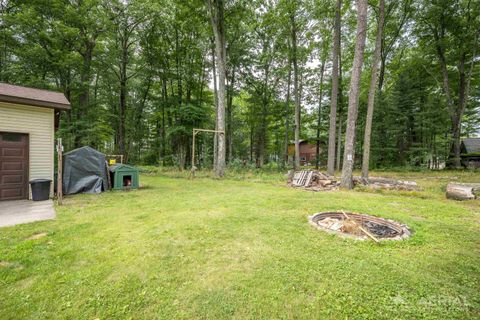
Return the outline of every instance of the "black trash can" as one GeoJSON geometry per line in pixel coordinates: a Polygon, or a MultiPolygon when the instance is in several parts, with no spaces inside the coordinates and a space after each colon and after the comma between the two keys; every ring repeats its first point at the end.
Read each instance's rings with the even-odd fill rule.
{"type": "Polygon", "coordinates": [[[30,183],[32,194],[32,200],[35,201],[39,201],[48,200],[49,198],[50,192],[50,188],[51,180],[47,179],[35,179],[30,181],[30,183]]]}

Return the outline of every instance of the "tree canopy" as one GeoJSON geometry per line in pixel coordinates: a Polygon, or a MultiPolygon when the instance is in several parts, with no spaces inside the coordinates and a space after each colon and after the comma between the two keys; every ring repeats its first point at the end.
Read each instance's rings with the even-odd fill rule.
{"type": "MultiPolygon", "coordinates": [[[[349,86],[355,65],[354,54],[357,37],[357,1],[283,0],[205,0],[129,0],[0,0],[0,81],[15,84],[62,91],[72,104],[72,111],[62,114],[58,133],[68,150],[87,144],[104,152],[124,154],[131,163],[174,165],[185,168],[190,164],[192,128],[215,129],[218,125],[216,109],[224,102],[225,158],[228,165],[287,166],[288,146],[301,139],[318,145],[319,165],[326,165],[329,131],[334,148],[329,156],[343,157],[349,86]],[[212,16],[221,5],[222,12],[226,66],[218,58],[217,35],[212,24],[212,16]],[[339,81],[335,89],[335,118],[330,122],[332,76],[339,81]],[[336,9],[339,4],[339,50],[333,50],[336,9]],[[221,96],[222,79],[226,91],[221,96]]],[[[363,70],[359,79],[358,116],[352,132],[356,143],[352,145],[356,166],[361,167],[369,92],[376,96],[371,101],[372,116],[368,160],[370,167],[416,166],[435,167],[444,162],[459,166],[460,138],[480,135],[480,2],[468,0],[385,0],[381,37],[376,41],[380,15],[378,0],[368,1],[365,50],[362,58],[363,70]],[[378,74],[375,80],[376,90],[371,90],[372,71],[378,74]],[[382,45],[375,60],[376,42],[382,45]]],[[[199,167],[212,167],[216,146],[213,135],[198,135],[196,157],[199,167]]]]}

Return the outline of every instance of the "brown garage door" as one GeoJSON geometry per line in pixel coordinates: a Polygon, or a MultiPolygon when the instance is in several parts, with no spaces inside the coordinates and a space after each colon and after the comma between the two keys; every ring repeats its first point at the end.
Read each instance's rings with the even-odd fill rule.
{"type": "Polygon", "coordinates": [[[29,156],[28,152],[29,148],[28,143],[28,135],[26,134],[0,132],[0,200],[26,199],[28,196],[28,170],[29,156]]]}

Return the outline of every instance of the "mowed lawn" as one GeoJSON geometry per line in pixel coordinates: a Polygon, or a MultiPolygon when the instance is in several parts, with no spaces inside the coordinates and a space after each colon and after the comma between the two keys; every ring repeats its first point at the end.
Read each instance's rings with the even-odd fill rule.
{"type": "MultiPolygon", "coordinates": [[[[109,192],[99,195],[80,195],[67,197],[63,206],[57,208],[57,220],[0,229],[0,319],[321,319],[454,319],[480,318],[480,201],[457,202],[444,199],[442,189],[450,178],[440,174],[427,176],[415,175],[426,189],[422,193],[346,191],[316,193],[291,189],[278,181],[256,182],[245,180],[199,178],[193,181],[182,178],[142,175],[141,182],[146,188],[128,192],[109,192]],[[321,232],[307,224],[307,216],[321,211],[341,209],[371,214],[397,220],[410,226],[414,233],[410,239],[400,242],[387,242],[377,245],[369,241],[356,241],[321,232]],[[44,237],[29,237],[46,232],[44,237]]],[[[459,179],[479,180],[480,176],[466,173],[459,179]]]]}

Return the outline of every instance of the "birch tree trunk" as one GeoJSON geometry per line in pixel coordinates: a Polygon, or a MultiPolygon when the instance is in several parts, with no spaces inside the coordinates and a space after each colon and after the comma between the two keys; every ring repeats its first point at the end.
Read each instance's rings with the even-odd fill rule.
{"type": "Polygon", "coordinates": [[[334,175],[335,167],[335,146],[336,124],[337,105],[338,99],[339,77],[339,51],[340,53],[341,12],[342,0],[337,0],[335,14],[334,37],[334,41],[332,57],[332,82],[331,105],[330,112],[329,135],[328,149],[327,172],[330,175],[334,175]]]}
{"type": "Polygon", "coordinates": [[[297,34],[295,16],[295,12],[292,12],[290,16],[291,23],[292,51],[292,60],[294,72],[294,88],[295,110],[295,130],[294,134],[295,138],[295,153],[294,170],[299,170],[300,166],[300,107],[300,96],[298,80],[299,73],[298,69],[297,48],[297,34]]]}
{"type": "Polygon", "coordinates": [[[380,0],[379,5],[379,14],[374,54],[372,64],[370,87],[368,97],[367,112],[364,136],[362,167],[362,177],[366,179],[368,178],[369,172],[370,146],[374,106],[377,84],[378,74],[378,66],[381,56],[381,48],[383,28],[385,17],[385,0],[380,0]]]}
{"type": "Polygon", "coordinates": [[[343,98],[343,78],[341,48],[341,46],[338,53],[339,77],[338,76],[339,84],[337,109],[338,117],[337,143],[336,152],[336,169],[339,173],[341,170],[341,158],[342,144],[343,138],[342,140],[343,130],[343,113],[342,115],[344,105],[343,98]]]}
{"type": "Polygon", "coordinates": [[[336,170],[339,171],[341,170],[341,159],[342,141],[342,133],[343,133],[342,129],[343,121],[342,112],[343,111],[339,110],[338,117],[338,129],[337,136],[336,163],[336,170]]]}
{"type": "Polygon", "coordinates": [[[345,141],[344,157],[342,170],[341,185],[342,188],[351,189],[353,188],[353,182],[352,177],[354,162],[355,136],[356,122],[358,114],[358,110],[360,90],[360,84],[364,55],[367,27],[367,0],[356,0],[357,12],[357,29],[355,49],[349,95],[349,100],[345,141]]]}
{"type": "Polygon", "coordinates": [[[288,69],[287,92],[285,106],[285,133],[284,148],[285,156],[284,158],[285,166],[288,166],[288,150],[289,142],[290,120],[290,98],[291,76],[291,63],[290,58],[288,62],[289,66],[288,69]]]}
{"type": "Polygon", "coordinates": [[[218,135],[217,160],[217,167],[215,171],[218,177],[223,177],[225,169],[226,144],[225,127],[225,116],[226,94],[226,87],[225,83],[226,77],[226,45],[224,21],[224,0],[206,0],[210,13],[212,26],[215,39],[216,54],[218,67],[218,95],[217,118],[217,130],[224,132],[219,134],[218,135]]]}
{"type": "Polygon", "coordinates": [[[323,59],[321,63],[320,74],[319,96],[318,114],[317,123],[316,140],[317,138],[316,145],[316,168],[318,171],[320,159],[320,131],[322,116],[322,109],[323,87],[324,69],[325,63],[325,59],[323,59]]]}
{"type": "MultiPolygon", "coordinates": [[[[218,115],[218,100],[217,79],[216,65],[215,56],[215,42],[213,38],[212,39],[212,71],[214,90],[215,115],[215,130],[219,130],[217,129],[218,115]]],[[[217,168],[218,154],[217,150],[218,144],[218,135],[216,132],[214,135],[213,157],[213,169],[216,173],[217,168]]]]}

